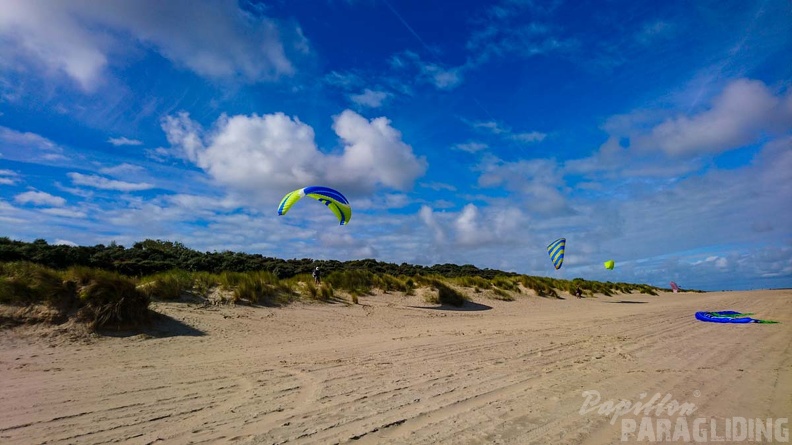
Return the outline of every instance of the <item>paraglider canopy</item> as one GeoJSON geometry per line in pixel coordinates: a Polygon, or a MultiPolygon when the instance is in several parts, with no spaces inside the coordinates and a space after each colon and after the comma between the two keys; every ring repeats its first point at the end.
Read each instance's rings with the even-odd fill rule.
{"type": "Polygon", "coordinates": [[[347,224],[351,218],[352,211],[348,200],[338,191],[328,187],[318,186],[311,186],[293,191],[285,195],[281,201],[278,208],[278,214],[282,216],[286,214],[292,206],[304,196],[308,196],[321,202],[327,206],[337,217],[341,225],[347,224]]]}
{"type": "Polygon", "coordinates": [[[547,250],[553,264],[556,270],[560,269],[563,263],[566,242],[565,238],[559,238],[547,246],[547,250]]]}
{"type": "Polygon", "coordinates": [[[608,260],[604,262],[604,267],[609,270],[610,270],[614,269],[615,265],[615,264],[614,260],[608,260]]]}
{"type": "Polygon", "coordinates": [[[678,285],[673,281],[671,281],[670,284],[671,288],[674,293],[678,293],[679,289],[678,285]]]}

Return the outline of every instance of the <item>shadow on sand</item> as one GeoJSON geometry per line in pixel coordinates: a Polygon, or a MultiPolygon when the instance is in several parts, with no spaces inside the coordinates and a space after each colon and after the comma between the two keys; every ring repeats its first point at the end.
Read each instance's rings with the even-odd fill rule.
{"type": "Polygon", "coordinates": [[[644,301],[624,300],[620,300],[618,301],[605,301],[605,303],[612,303],[631,304],[645,304],[649,302],[644,301]]]}
{"type": "Polygon", "coordinates": [[[432,310],[455,311],[483,311],[490,310],[493,308],[490,306],[470,301],[466,301],[463,306],[459,307],[450,305],[430,306],[407,306],[411,308],[432,310]]]}
{"type": "Polygon", "coordinates": [[[202,336],[206,335],[204,332],[167,315],[151,311],[151,320],[147,325],[131,329],[103,329],[98,331],[101,335],[109,337],[130,337],[143,334],[155,338],[161,338],[181,336],[202,336]]]}

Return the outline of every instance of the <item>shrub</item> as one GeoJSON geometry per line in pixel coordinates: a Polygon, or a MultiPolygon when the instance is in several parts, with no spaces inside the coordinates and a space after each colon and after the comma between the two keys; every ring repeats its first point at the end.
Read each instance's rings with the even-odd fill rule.
{"type": "Polygon", "coordinates": [[[88,322],[94,329],[113,326],[120,327],[133,327],[145,323],[149,318],[148,308],[150,300],[145,294],[137,289],[133,281],[116,273],[81,267],[75,267],[66,272],[66,276],[75,284],[79,301],[78,319],[88,322]]]}
{"type": "Polygon", "coordinates": [[[460,307],[464,305],[465,299],[464,295],[463,295],[451,287],[437,280],[433,280],[433,288],[437,289],[437,295],[427,295],[427,302],[438,304],[446,304],[460,307]]]}

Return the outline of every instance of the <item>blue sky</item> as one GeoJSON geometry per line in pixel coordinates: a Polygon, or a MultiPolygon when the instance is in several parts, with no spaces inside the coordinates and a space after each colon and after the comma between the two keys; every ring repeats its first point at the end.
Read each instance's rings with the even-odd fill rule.
{"type": "Polygon", "coordinates": [[[787,1],[563,1],[429,2],[382,0],[272,1],[5,1],[0,6],[0,235],[20,240],[85,245],[115,242],[127,246],[147,238],[179,241],[198,251],[239,251],[283,258],[363,259],[420,264],[457,263],[544,276],[649,283],[711,290],[792,287],[792,9],[787,1]],[[301,200],[286,216],[277,216],[277,204],[285,193],[307,185],[326,185],[342,191],[353,204],[353,220],[344,227],[321,204],[301,200]],[[567,253],[563,269],[555,271],[544,248],[558,237],[567,237],[567,253]],[[601,262],[613,258],[617,268],[606,271],[601,262]]]}

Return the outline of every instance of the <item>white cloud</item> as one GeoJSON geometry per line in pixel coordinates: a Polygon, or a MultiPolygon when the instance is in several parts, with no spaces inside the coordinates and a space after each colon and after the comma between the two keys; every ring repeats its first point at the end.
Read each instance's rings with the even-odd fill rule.
{"type": "Polygon", "coordinates": [[[378,183],[391,188],[402,190],[408,189],[417,178],[423,175],[427,167],[425,159],[415,157],[411,147],[401,140],[401,134],[390,125],[390,121],[384,117],[375,118],[370,121],[347,109],[336,117],[333,128],[345,144],[344,152],[340,159],[341,169],[337,171],[330,169],[330,175],[335,176],[337,180],[350,183],[359,181],[373,185],[378,183]]]}
{"type": "Polygon", "coordinates": [[[43,65],[51,72],[63,72],[87,91],[93,90],[100,81],[107,66],[130,43],[121,40],[128,36],[156,51],[176,64],[185,66],[201,75],[216,78],[239,78],[252,82],[293,74],[294,68],[286,53],[283,40],[288,39],[292,43],[289,47],[303,53],[308,52],[308,44],[298,27],[282,25],[264,16],[242,13],[235,1],[194,2],[189,0],[140,0],[132,2],[117,0],[102,1],[76,0],[65,2],[44,2],[20,0],[7,0],[0,16],[0,32],[7,54],[15,54],[16,59],[43,65]]]}
{"type": "Polygon", "coordinates": [[[66,205],[66,199],[52,195],[45,192],[33,191],[27,191],[29,192],[24,192],[15,196],[15,201],[22,204],[46,205],[59,207],[66,205]]]}
{"type": "Polygon", "coordinates": [[[115,146],[134,146],[141,145],[144,143],[141,141],[124,137],[120,137],[118,138],[109,138],[108,141],[111,144],[115,146]]]}
{"type": "Polygon", "coordinates": [[[450,184],[437,182],[428,182],[426,183],[422,183],[421,186],[432,189],[438,191],[444,190],[451,191],[456,191],[457,189],[456,187],[450,184]]]}
{"type": "Polygon", "coordinates": [[[649,132],[633,134],[632,144],[636,150],[647,151],[659,150],[673,156],[685,156],[712,153],[719,153],[738,148],[757,141],[765,133],[782,133],[792,128],[792,90],[783,96],[773,94],[762,82],[744,79],[740,79],[729,84],[719,96],[715,98],[710,109],[691,117],[681,116],[670,118],[652,128],[649,132]]]}
{"type": "Polygon", "coordinates": [[[423,64],[420,68],[424,76],[436,87],[441,90],[450,90],[455,88],[461,84],[462,80],[462,68],[443,68],[435,64],[423,64]]]}
{"type": "Polygon", "coordinates": [[[140,166],[127,163],[123,163],[112,167],[108,167],[100,168],[99,171],[104,174],[112,175],[116,176],[119,175],[132,175],[139,174],[146,171],[144,168],[140,166]]]}
{"type": "Polygon", "coordinates": [[[410,51],[405,51],[391,57],[390,62],[391,66],[400,70],[417,70],[417,78],[421,81],[432,85],[439,90],[451,90],[459,86],[463,80],[463,73],[466,68],[465,66],[453,67],[443,67],[437,64],[433,63],[424,62],[418,54],[410,51]]]}
{"type": "Polygon", "coordinates": [[[19,179],[19,175],[15,172],[11,170],[0,170],[0,184],[5,185],[12,185],[16,184],[19,179]]]}
{"type": "Polygon", "coordinates": [[[493,121],[479,121],[475,122],[471,122],[470,125],[474,128],[479,129],[483,129],[493,134],[498,135],[510,132],[510,130],[497,122],[493,121]]]}
{"type": "Polygon", "coordinates": [[[217,121],[213,129],[206,132],[185,114],[166,118],[163,123],[163,128],[171,144],[181,150],[187,158],[206,171],[217,181],[240,191],[256,191],[259,196],[280,194],[291,189],[313,184],[331,185],[348,190],[370,191],[378,185],[401,190],[407,189],[426,171],[426,160],[415,157],[411,147],[401,140],[401,134],[390,125],[390,121],[384,117],[368,120],[352,111],[346,110],[335,118],[333,128],[345,144],[340,155],[323,154],[315,145],[313,129],[296,118],[291,118],[281,113],[265,115],[223,117],[217,121]]]}
{"type": "Polygon", "coordinates": [[[567,161],[564,168],[567,172],[589,175],[602,171],[610,172],[610,177],[678,177],[702,168],[708,157],[756,143],[767,137],[775,137],[792,130],[792,89],[783,94],[774,94],[761,82],[743,79],[731,82],[715,99],[707,110],[689,116],[681,114],[664,118],[660,110],[637,110],[632,113],[615,116],[608,120],[603,127],[609,134],[608,138],[591,157],[567,161]],[[683,163],[678,160],[682,157],[686,158],[683,163]]]}
{"type": "Polygon", "coordinates": [[[78,210],[62,208],[48,208],[40,210],[41,212],[49,215],[56,216],[71,218],[80,219],[86,218],[87,214],[85,212],[78,210]]]}
{"type": "Polygon", "coordinates": [[[515,162],[506,162],[493,157],[488,157],[476,168],[482,172],[478,181],[479,185],[483,187],[501,187],[516,193],[515,199],[522,201],[527,208],[538,212],[555,214],[569,211],[566,195],[567,193],[566,186],[561,170],[554,159],[545,159],[523,160],[515,162]]]}
{"type": "Polygon", "coordinates": [[[456,233],[456,240],[460,245],[469,246],[487,244],[491,243],[493,239],[491,232],[484,230],[483,224],[484,222],[477,207],[472,204],[467,204],[461,212],[454,222],[456,233]]]}
{"type": "Polygon", "coordinates": [[[37,134],[28,132],[21,132],[5,127],[0,126],[0,142],[5,146],[9,146],[8,145],[25,148],[59,153],[63,150],[59,146],[50,140],[37,134]]]}
{"type": "Polygon", "coordinates": [[[505,139],[515,141],[529,143],[540,142],[546,138],[547,134],[535,131],[518,133],[513,132],[510,127],[495,121],[476,121],[467,123],[476,130],[482,130],[488,133],[499,136],[505,139]]]}
{"type": "Polygon", "coordinates": [[[470,153],[475,153],[488,148],[488,145],[484,143],[474,142],[464,143],[457,144],[452,148],[470,153]]]}
{"type": "Polygon", "coordinates": [[[67,174],[75,185],[81,185],[101,189],[122,191],[126,192],[133,191],[138,191],[150,189],[154,187],[153,185],[146,183],[133,183],[108,179],[97,175],[84,175],[76,172],[72,172],[67,174]]]}
{"type": "Polygon", "coordinates": [[[424,224],[432,230],[435,243],[442,244],[446,243],[446,236],[445,231],[435,217],[433,210],[429,206],[423,205],[419,212],[419,218],[424,224]]]}
{"type": "Polygon", "coordinates": [[[518,133],[511,135],[511,139],[522,142],[528,142],[526,143],[536,142],[540,142],[546,138],[547,134],[534,131],[535,132],[518,133]]]}
{"type": "MultiPolygon", "coordinates": [[[[513,249],[526,239],[524,227],[528,225],[528,217],[518,208],[506,205],[489,205],[483,210],[474,204],[468,203],[458,212],[444,212],[436,213],[428,206],[422,206],[418,214],[419,220],[432,232],[435,246],[424,246],[423,250],[442,250],[445,255],[463,257],[469,248],[479,249],[484,255],[478,259],[486,258],[490,265],[493,259],[499,255],[504,245],[510,245],[513,249]]],[[[457,259],[445,258],[445,260],[460,261],[457,259]]],[[[471,261],[461,260],[464,264],[471,261]]]]}
{"type": "Polygon", "coordinates": [[[392,94],[382,91],[375,91],[368,89],[364,89],[363,93],[355,95],[351,95],[350,98],[353,102],[361,106],[365,106],[375,108],[381,107],[385,100],[389,98],[392,94]]]}
{"type": "Polygon", "coordinates": [[[56,239],[53,244],[56,245],[64,245],[69,246],[76,247],[79,245],[71,241],[67,240],[60,239],[56,239]]]}
{"type": "Polygon", "coordinates": [[[26,162],[36,162],[51,163],[64,161],[69,159],[63,154],[64,149],[60,146],[52,141],[40,135],[29,132],[21,132],[5,127],[0,126],[0,156],[8,159],[26,162]]]}

